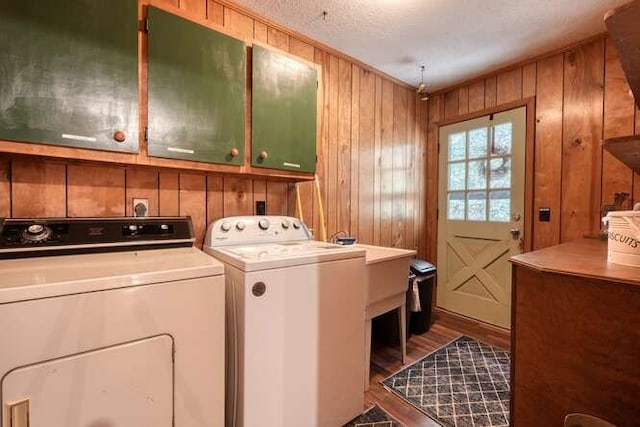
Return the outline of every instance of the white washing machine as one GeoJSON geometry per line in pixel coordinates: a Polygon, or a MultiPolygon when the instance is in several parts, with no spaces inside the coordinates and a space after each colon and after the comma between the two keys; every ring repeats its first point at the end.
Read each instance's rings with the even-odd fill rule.
{"type": "Polygon", "coordinates": [[[224,282],[223,265],[194,247],[189,218],[121,218],[113,219],[0,220],[0,399],[2,406],[0,425],[4,427],[196,427],[224,425],[224,282]]]}
{"type": "Polygon", "coordinates": [[[224,262],[227,291],[227,426],[265,427],[340,426],[360,414],[363,408],[365,281],[365,251],[358,248],[313,241],[307,227],[294,218],[281,216],[233,217],[218,220],[209,226],[203,250],[224,262]]]}

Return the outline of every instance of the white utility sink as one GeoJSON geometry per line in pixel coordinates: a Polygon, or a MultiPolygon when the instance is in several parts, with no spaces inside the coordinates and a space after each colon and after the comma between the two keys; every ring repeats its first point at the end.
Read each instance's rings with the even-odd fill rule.
{"type": "Polygon", "coordinates": [[[416,251],[404,249],[357,244],[355,246],[366,250],[366,300],[365,317],[366,321],[365,330],[365,380],[364,389],[368,390],[371,347],[371,319],[394,309],[398,310],[403,365],[405,363],[406,353],[406,293],[408,284],[409,261],[416,255],[416,251]]]}

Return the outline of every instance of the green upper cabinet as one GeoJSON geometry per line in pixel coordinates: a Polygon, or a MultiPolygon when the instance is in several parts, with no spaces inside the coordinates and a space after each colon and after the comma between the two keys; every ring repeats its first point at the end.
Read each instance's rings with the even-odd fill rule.
{"type": "Polygon", "coordinates": [[[314,66],[294,59],[290,56],[258,45],[253,45],[252,119],[252,166],[307,172],[315,172],[316,164],[316,129],[318,73],[314,66]]]}
{"type": "Polygon", "coordinates": [[[50,144],[112,151],[137,152],[139,124],[138,97],[138,1],[132,0],[0,0],[0,139],[50,144]]]}
{"type": "Polygon", "coordinates": [[[148,92],[149,112],[148,135],[148,150],[149,156],[228,164],[242,164],[244,160],[244,144],[246,73],[246,47],[243,42],[154,7],[148,7],[149,46],[148,92]]]}

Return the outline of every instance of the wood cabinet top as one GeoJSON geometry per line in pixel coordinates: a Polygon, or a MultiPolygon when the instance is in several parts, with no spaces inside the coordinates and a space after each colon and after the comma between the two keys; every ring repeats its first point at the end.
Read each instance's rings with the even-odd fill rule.
{"type": "Polygon", "coordinates": [[[528,267],[541,271],[608,280],[634,285],[640,287],[640,267],[632,267],[609,263],[607,261],[607,242],[594,239],[583,239],[515,256],[510,259],[513,264],[528,267]]]}

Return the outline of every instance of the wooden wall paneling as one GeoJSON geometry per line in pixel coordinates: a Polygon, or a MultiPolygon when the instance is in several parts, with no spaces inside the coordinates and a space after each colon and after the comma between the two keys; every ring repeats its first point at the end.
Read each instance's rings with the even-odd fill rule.
{"type": "Polygon", "coordinates": [[[359,135],[360,137],[360,85],[361,71],[360,67],[355,64],[351,66],[351,104],[350,108],[351,112],[350,131],[351,129],[350,158],[350,189],[349,212],[350,216],[349,223],[349,235],[359,237],[359,191],[360,155],[361,153],[359,135]]]}
{"type": "Polygon", "coordinates": [[[205,20],[207,17],[207,0],[179,0],[179,8],[184,10],[190,15],[196,18],[205,20]]]}
{"type": "Polygon", "coordinates": [[[407,130],[407,90],[394,84],[393,99],[393,132],[392,155],[392,181],[391,185],[392,193],[392,240],[391,242],[393,247],[405,247],[406,217],[406,201],[407,179],[409,172],[407,169],[407,147],[408,143],[407,130]]]}
{"type": "Polygon", "coordinates": [[[428,123],[426,165],[427,174],[425,191],[426,195],[425,230],[426,241],[425,256],[427,260],[433,263],[437,263],[437,248],[438,184],[438,157],[439,135],[437,123],[442,119],[443,102],[441,95],[437,95],[429,99],[428,104],[428,123]]]}
{"type": "Polygon", "coordinates": [[[459,115],[458,111],[459,109],[459,98],[458,94],[459,92],[457,88],[453,90],[449,91],[444,94],[444,119],[450,119],[459,115]]]}
{"type": "Polygon", "coordinates": [[[427,259],[427,246],[431,244],[428,238],[427,233],[428,198],[427,196],[429,189],[427,185],[429,177],[433,172],[429,169],[428,162],[429,158],[428,151],[428,142],[427,135],[429,115],[429,103],[426,101],[418,101],[419,109],[418,123],[419,137],[419,154],[420,162],[416,168],[416,188],[419,195],[419,210],[418,214],[419,222],[419,227],[418,254],[420,259],[427,259]]]}
{"type": "Polygon", "coordinates": [[[359,180],[358,187],[358,240],[363,243],[374,244],[374,222],[376,218],[375,197],[374,185],[375,167],[377,163],[375,155],[375,134],[376,122],[375,118],[376,92],[375,75],[369,71],[362,69],[360,73],[359,107],[359,137],[358,172],[357,179],[359,180]]]}
{"type": "Polygon", "coordinates": [[[187,173],[181,173],[179,179],[180,186],[179,197],[180,198],[179,211],[180,216],[190,216],[192,223],[196,240],[195,245],[201,249],[207,225],[206,209],[207,203],[206,176],[187,173]]]}
{"type": "Polygon", "coordinates": [[[338,158],[337,167],[337,186],[335,195],[337,203],[337,220],[334,232],[343,231],[349,233],[350,229],[351,183],[351,177],[350,173],[351,165],[351,127],[352,85],[352,65],[343,59],[339,59],[338,66],[339,74],[338,93],[337,154],[338,158]]]}
{"type": "MultiPolygon", "coordinates": [[[[320,121],[320,138],[317,149],[318,160],[316,174],[319,182],[322,195],[322,210],[324,214],[324,220],[326,226],[327,202],[327,186],[325,180],[328,174],[329,166],[328,156],[329,136],[329,108],[330,96],[329,83],[330,65],[327,54],[319,49],[315,49],[314,62],[322,67],[322,102],[320,112],[321,116],[320,121]]],[[[314,237],[319,241],[322,237],[319,210],[317,207],[314,211],[314,216],[313,221],[308,223],[314,230],[314,237]]],[[[314,201],[316,207],[318,200],[314,182],[314,201]]]]}
{"type": "Polygon", "coordinates": [[[163,4],[176,7],[179,7],[179,4],[180,0],[156,0],[163,4]]]}
{"type": "MultiPolygon", "coordinates": [[[[632,195],[634,204],[640,201],[640,174],[634,171],[633,193],[632,195]]],[[[640,135],[640,108],[636,108],[635,113],[635,135],[640,135]]]]}
{"type": "Polygon", "coordinates": [[[391,216],[392,214],[393,222],[391,246],[401,248],[406,246],[406,234],[407,196],[407,146],[409,143],[409,138],[407,126],[407,102],[408,90],[402,87],[396,85],[393,89],[393,157],[392,187],[393,194],[392,198],[393,202],[391,216]]]}
{"type": "Polygon", "coordinates": [[[405,202],[405,212],[404,216],[405,222],[405,226],[404,247],[410,249],[416,249],[416,227],[417,217],[416,213],[419,209],[417,204],[416,187],[416,175],[421,174],[417,168],[419,164],[417,148],[419,144],[416,129],[417,125],[416,108],[416,102],[418,98],[413,90],[406,90],[406,97],[407,113],[406,117],[407,139],[407,143],[405,147],[405,173],[406,179],[405,202]]]}
{"type": "Polygon", "coordinates": [[[470,84],[468,87],[468,112],[471,113],[485,109],[485,80],[480,80],[470,84]]]}
{"type": "Polygon", "coordinates": [[[267,37],[267,43],[270,45],[287,52],[289,51],[289,35],[277,29],[268,26],[267,37]]]}
{"type": "Polygon", "coordinates": [[[527,64],[522,67],[522,98],[532,97],[536,95],[536,61],[531,63],[527,64]]]}
{"type": "Polygon", "coordinates": [[[458,115],[463,115],[469,112],[469,85],[463,86],[458,89],[458,115]]]}
{"type": "Polygon", "coordinates": [[[380,193],[380,240],[379,244],[383,246],[392,246],[394,241],[393,236],[393,176],[394,154],[393,150],[394,128],[394,83],[383,79],[382,86],[381,147],[380,168],[380,172],[381,184],[379,189],[380,193]]]}
{"type": "Polygon", "coordinates": [[[328,238],[337,231],[338,218],[338,165],[339,161],[338,154],[339,101],[339,85],[340,81],[339,64],[339,57],[328,54],[325,64],[328,65],[326,72],[328,75],[328,86],[327,90],[328,102],[328,143],[326,157],[324,160],[328,165],[326,173],[323,177],[321,186],[326,205],[325,216],[328,238]]]}
{"type": "Polygon", "coordinates": [[[604,41],[601,39],[589,44],[580,46],[573,50],[565,53],[564,70],[563,152],[562,185],[561,242],[578,239],[586,234],[595,234],[599,229],[599,215],[601,195],[601,152],[603,91],[604,79],[604,41]]]}
{"type": "Polygon", "coordinates": [[[138,198],[144,198],[148,199],[148,209],[147,216],[159,216],[159,175],[157,170],[153,169],[137,169],[127,169],[125,172],[125,181],[126,185],[125,194],[125,210],[126,216],[134,216],[133,199],[138,198]]]}
{"type": "Polygon", "coordinates": [[[496,101],[497,93],[497,81],[496,76],[492,76],[485,79],[485,108],[489,108],[493,107],[497,105],[497,99],[496,101]]]}
{"type": "Polygon", "coordinates": [[[119,167],[105,166],[67,165],[67,217],[120,217],[125,216],[125,170],[119,167]]]}
{"type": "Polygon", "coordinates": [[[267,190],[266,194],[267,202],[267,214],[272,215],[288,215],[289,211],[289,193],[288,189],[289,187],[287,182],[277,181],[267,181],[267,190]]]}
{"type": "Polygon", "coordinates": [[[224,216],[252,215],[254,213],[253,184],[251,179],[231,177],[223,177],[223,184],[224,210],[224,216]]]}
{"type": "Polygon", "coordinates": [[[534,217],[533,250],[539,249],[560,243],[561,196],[562,142],[563,82],[564,57],[561,53],[552,57],[541,60],[537,64],[536,85],[537,89],[536,100],[536,112],[534,182],[534,217]],[[550,222],[539,222],[537,216],[539,208],[551,208],[550,222]]]}
{"type": "Polygon", "coordinates": [[[224,15],[223,20],[225,29],[240,38],[245,39],[252,39],[254,35],[254,20],[250,17],[234,10],[228,7],[224,7],[224,15]]]}
{"type": "MultiPolygon", "coordinates": [[[[604,110],[603,133],[603,138],[608,138],[633,135],[634,129],[634,122],[635,104],[613,42],[606,40],[605,63],[604,110]]],[[[605,150],[603,150],[602,165],[602,187],[601,204],[612,204],[614,200],[614,193],[619,192],[633,193],[633,171],[605,150]]],[[[625,204],[625,209],[630,207],[630,202],[625,204]]]]}
{"type": "Polygon", "coordinates": [[[220,3],[213,0],[208,0],[207,5],[207,14],[206,18],[210,21],[217,25],[224,26],[224,6],[220,3]]]}
{"type": "Polygon", "coordinates": [[[382,187],[382,164],[383,148],[382,144],[383,134],[383,80],[378,76],[374,76],[375,89],[374,110],[374,168],[373,173],[374,175],[372,193],[373,191],[373,241],[374,245],[381,245],[382,223],[381,219],[382,205],[381,189],[382,187]]]}
{"type": "Polygon", "coordinates": [[[315,51],[313,46],[294,37],[289,37],[289,51],[290,53],[306,60],[312,62],[314,61],[315,51]]]}
{"type": "Polygon", "coordinates": [[[267,25],[262,22],[256,20],[255,22],[254,20],[254,39],[263,43],[267,43],[268,39],[268,29],[267,25]]]}
{"type": "Polygon", "coordinates": [[[225,216],[224,207],[224,197],[223,178],[220,176],[213,176],[209,175],[207,178],[206,188],[207,192],[206,201],[206,220],[207,226],[216,220],[223,218],[225,216]]]}
{"type": "Polygon", "coordinates": [[[159,176],[158,214],[161,216],[175,216],[179,215],[179,173],[172,171],[160,171],[159,176]]]}
{"type": "Polygon", "coordinates": [[[501,73],[497,75],[496,92],[496,105],[499,105],[522,99],[522,67],[517,67],[517,68],[501,73]]]}
{"type": "Polygon", "coordinates": [[[0,218],[11,217],[11,169],[11,162],[9,157],[0,156],[0,218]]]}
{"type": "Polygon", "coordinates": [[[66,217],[66,168],[64,164],[50,162],[32,158],[16,158],[11,161],[11,184],[12,188],[11,195],[11,215],[17,218],[66,217]]]}

